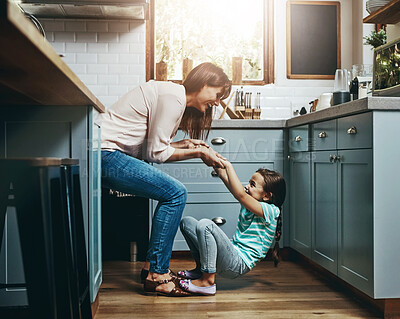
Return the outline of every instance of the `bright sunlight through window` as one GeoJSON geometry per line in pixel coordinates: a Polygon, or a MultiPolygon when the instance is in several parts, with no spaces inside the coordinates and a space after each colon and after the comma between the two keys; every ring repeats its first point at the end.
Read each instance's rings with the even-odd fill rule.
{"type": "Polygon", "coordinates": [[[182,61],[186,58],[193,60],[193,67],[203,62],[212,62],[223,68],[230,78],[232,78],[232,57],[243,57],[242,80],[263,80],[263,30],[264,26],[263,15],[263,0],[155,0],[155,43],[156,49],[155,62],[166,62],[168,69],[168,79],[175,80],[182,80],[182,61]]]}

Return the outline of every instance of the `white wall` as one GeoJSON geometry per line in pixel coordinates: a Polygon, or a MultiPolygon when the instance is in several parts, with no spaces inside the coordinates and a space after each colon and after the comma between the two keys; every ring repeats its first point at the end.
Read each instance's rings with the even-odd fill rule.
{"type": "MultiPolygon", "coordinates": [[[[145,22],[77,20],[41,19],[47,38],[57,52],[65,55],[64,60],[106,107],[110,106],[120,97],[130,89],[145,81],[145,22]]],[[[261,92],[262,118],[271,119],[286,119],[292,117],[295,110],[300,110],[303,106],[309,109],[309,102],[319,97],[322,92],[333,92],[333,80],[294,80],[286,78],[286,0],[275,0],[275,84],[263,86],[245,86],[245,91],[256,93],[261,92]]],[[[341,4],[342,68],[350,68],[353,63],[352,0],[340,0],[341,4]]]]}
{"type": "Polygon", "coordinates": [[[69,66],[106,107],[110,106],[120,97],[134,87],[145,81],[145,22],[82,20],[42,19],[41,22],[46,32],[46,37],[56,51],[64,56],[64,60],[69,66]]]}

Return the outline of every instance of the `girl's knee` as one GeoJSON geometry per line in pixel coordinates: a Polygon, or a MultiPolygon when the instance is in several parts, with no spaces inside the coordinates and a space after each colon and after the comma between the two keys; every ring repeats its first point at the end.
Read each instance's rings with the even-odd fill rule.
{"type": "Polygon", "coordinates": [[[210,229],[214,224],[212,220],[208,219],[202,219],[197,223],[196,228],[196,232],[202,232],[206,229],[208,228],[210,229]]]}
{"type": "Polygon", "coordinates": [[[184,227],[185,228],[192,226],[190,225],[195,225],[197,222],[197,220],[191,216],[185,216],[181,219],[180,224],[180,228],[182,231],[184,227]]]}

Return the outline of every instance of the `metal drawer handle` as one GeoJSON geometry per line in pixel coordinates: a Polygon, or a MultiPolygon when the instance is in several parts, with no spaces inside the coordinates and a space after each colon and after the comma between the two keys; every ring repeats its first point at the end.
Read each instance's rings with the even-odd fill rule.
{"type": "Polygon", "coordinates": [[[302,140],[301,136],[296,136],[294,140],[297,142],[303,141],[302,140]]]}
{"type": "Polygon", "coordinates": [[[218,173],[214,170],[211,171],[211,176],[214,177],[218,177],[218,173]]]}
{"type": "Polygon", "coordinates": [[[226,219],[225,219],[222,217],[216,217],[211,220],[216,224],[216,225],[221,226],[225,224],[226,223],[226,219]]]}
{"type": "Polygon", "coordinates": [[[224,138],[220,137],[215,137],[217,138],[213,138],[211,141],[212,144],[215,145],[222,145],[226,143],[226,140],[224,138]]]}
{"type": "Polygon", "coordinates": [[[350,127],[347,131],[347,134],[357,134],[357,130],[355,126],[350,127]]]}
{"type": "Polygon", "coordinates": [[[326,138],[327,136],[326,132],[324,131],[323,131],[319,133],[318,136],[320,138],[326,138]]]}

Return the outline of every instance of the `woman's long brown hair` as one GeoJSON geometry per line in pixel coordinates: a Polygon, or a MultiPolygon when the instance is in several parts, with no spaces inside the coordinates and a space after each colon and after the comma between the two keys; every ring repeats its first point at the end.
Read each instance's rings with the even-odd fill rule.
{"type": "MultiPolygon", "coordinates": [[[[264,180],[264,192],[272,194],[271,198],[268,201],[268,203],[273,204],[281,210],[281,206],[283,205],[286,195],[286,184],[284,179],[282,175],[274,171],[269,170],[267,169],[261,168],[257,170],[257,173],[261,174],[264,180]]],[[[280,260],[279,247],[279,242],[282,232],[282,218],[280,213],[277,221],[277,225],[274,238],[275,242],[272,252],[272,256],[274,263],[274,265],[276,268],[280,260]]]]}
{"type": "MultiPolygon", "coordinates": [[[[224,89],[220,100],[222,100],[228,97],[231,91],[231,82],[221,68],[209,62],[205,62],[192,69],[183,83],[187,94],[198,92],[206,85],[213,87],[223,87],[224,89]]],[[[192,107],[187,107],[180,124],[180,128],[193,139],[206,139],[210,131],[213,113],[213,108],[209,108],[203,113],[192,107]]]]}

